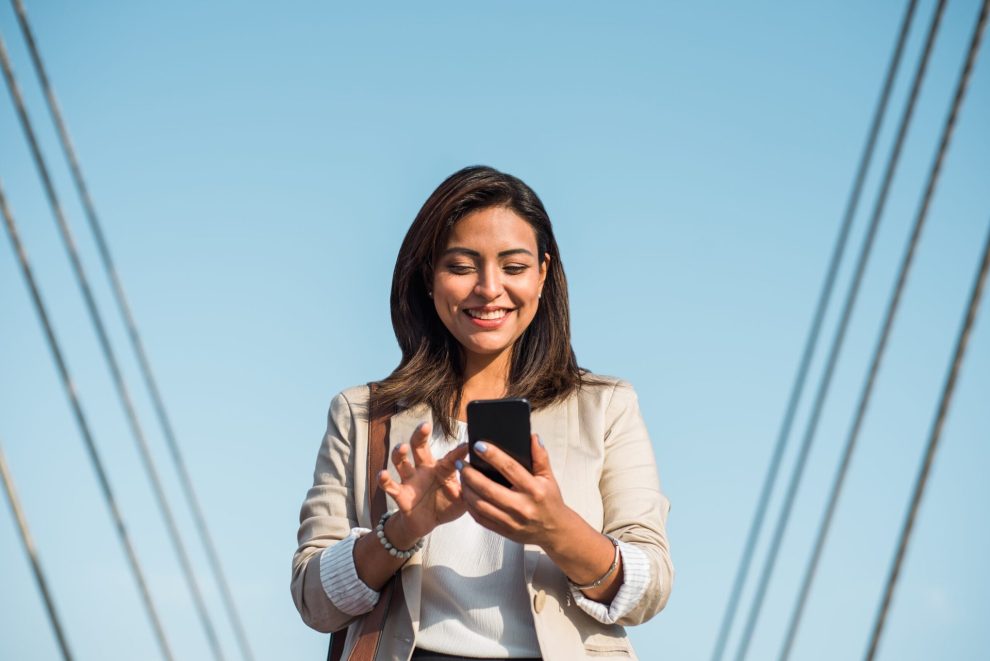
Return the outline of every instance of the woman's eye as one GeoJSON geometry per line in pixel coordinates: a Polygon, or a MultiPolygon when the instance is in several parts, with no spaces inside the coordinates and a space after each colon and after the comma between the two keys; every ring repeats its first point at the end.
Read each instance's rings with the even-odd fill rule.
{"type": "Polygon", "coordinates": [[[449,271],[455,274],[466,274],[471,272],[475,269],[472,265],[462,264],[452,264],[447,267],[449,271]]]}
{"type": "Polygon", "coordinates": [[[528,267],[527,265],[515,264],[510,264],[503,267],[506,272],[512,275],[519,274],[525,271],[528,267]]]}

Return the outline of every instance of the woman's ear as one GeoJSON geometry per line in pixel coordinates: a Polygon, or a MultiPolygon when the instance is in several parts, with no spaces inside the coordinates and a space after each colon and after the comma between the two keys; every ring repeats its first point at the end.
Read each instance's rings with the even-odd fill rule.
{"type": "Polygon", "coordinates": [[[432,299],[433,285],[433,269],[423,268],[421,271],[424,287],[428,297],[432,299]]]}
{"type": "Polygon", "coordinates": [[[551,257],[548,252],[544,253],[544,257],[540,265],[540,288],[539,295],[542,296],[542,291],[545,284],[546,279],[549,269],[551,257]]]}

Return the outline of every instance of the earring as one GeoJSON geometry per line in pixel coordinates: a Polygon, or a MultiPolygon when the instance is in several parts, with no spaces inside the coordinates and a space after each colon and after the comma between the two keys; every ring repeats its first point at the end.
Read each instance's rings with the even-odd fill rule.
{"type": "Polygon", "coordinates": [[[427,292],[428,296],[428,297],[432,298],[433,296],[432,290],[427,292]]]}

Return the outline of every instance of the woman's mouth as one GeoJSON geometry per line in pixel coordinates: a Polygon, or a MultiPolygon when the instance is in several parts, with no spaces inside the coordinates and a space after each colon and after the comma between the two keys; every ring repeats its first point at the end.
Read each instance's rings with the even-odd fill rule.
{"type": "Polygon", "coordinates": [[[482,309],[470,309],[464,310],[468,315],[475,319],[484,320],[495,320],[503,318],[508,313],[506,309],[498,308],[500,309],[492,309],[488,310],[482,309]]]}
{"type": "Polygon", "coordinates": [[[503,308],[477,308],[473,309],[465,309],[464,311],[474,326],[485,329],[494,329],[500,327],[505,321],[512,310],[503,308]]]}

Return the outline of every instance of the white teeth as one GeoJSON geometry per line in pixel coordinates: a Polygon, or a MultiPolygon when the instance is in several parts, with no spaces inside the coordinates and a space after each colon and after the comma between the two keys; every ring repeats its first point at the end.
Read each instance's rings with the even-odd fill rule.
{"type": "Polygon", "coordinates": [[[481,320],[491,320],[500,319],[506,315],[506,309],[498,309],[496,310],[487,311],[475,310],[466,310],[468,315],[481,320]]]}

